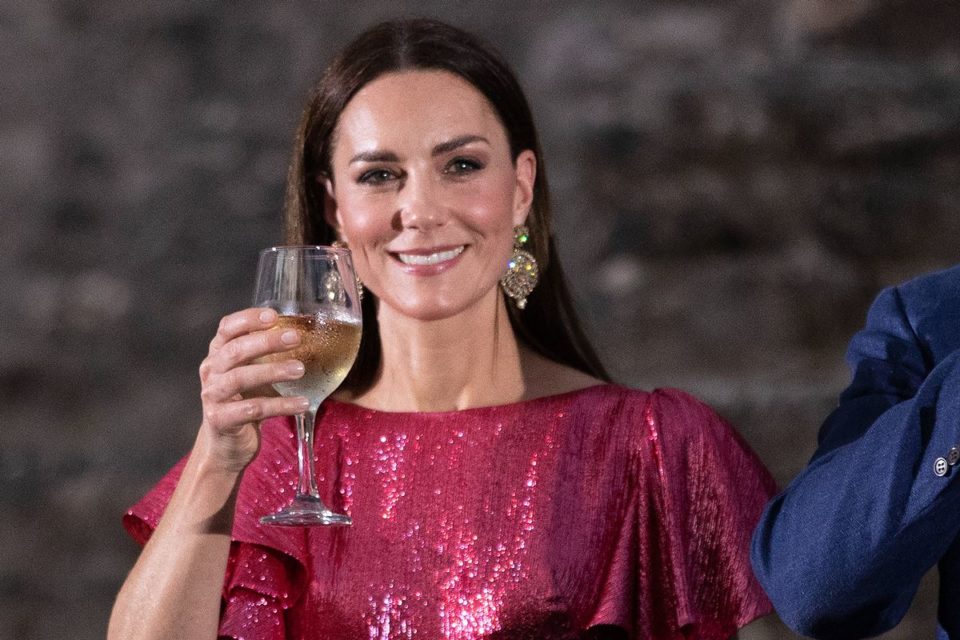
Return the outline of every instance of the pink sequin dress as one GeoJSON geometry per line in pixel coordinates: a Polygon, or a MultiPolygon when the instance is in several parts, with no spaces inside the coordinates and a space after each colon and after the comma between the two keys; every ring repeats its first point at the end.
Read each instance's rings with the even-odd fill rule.
{"type": "MultiPolygon", "coordinates": [[[[735,431],[709,408],[680,391],[639,392],[612,384],[508,405],[438,413],[390,413],[329,400],[318,419],[315,445],[322,499],[348,512],[355,522],[351,528],[295,528],[261,526],[257,519],[290,501],[295,487],[296,459],[292,421],[281,419],[264,422],[262,450],[243,476],[233,534],[234,540],[224,587],[220,634],[241,640],[530,639],[591,638],[724,639],[771,608],[750,569],[747,543],[762,508],[775,489],[771,477],[735,431]]],[[[125,527],[143,543],[157,523],[179,477],[183,461],[125,516],[125,527]]]]}

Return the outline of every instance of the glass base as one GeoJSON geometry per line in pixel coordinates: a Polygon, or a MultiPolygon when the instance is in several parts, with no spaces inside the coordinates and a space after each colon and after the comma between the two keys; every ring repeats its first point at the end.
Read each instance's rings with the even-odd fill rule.
{"type": "Polygon", "coordinates": [[[290,526],[348,526],[352,524],[352,519],[347,515],[334,512],[325,507],[319,499],[308,496],[298,496],[290,505],[273,514],[261,517],[260,522],[267,525],[290,526]]]}

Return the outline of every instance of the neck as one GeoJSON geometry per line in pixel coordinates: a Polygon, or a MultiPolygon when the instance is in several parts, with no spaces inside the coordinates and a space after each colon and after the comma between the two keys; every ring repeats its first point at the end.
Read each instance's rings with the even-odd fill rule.
{"type": "Polygon", "coordinates": [[[383,304],[378,311],[378,320],[383,348],[380,375],[372,387],[353,400],[362,405],[389,411],[446,411],[516,402],[523,397],[525,389],[521,364],[522,354],[512,329],[502,296],[495,288],[491,295],[454,317],[431,321],[415,320],[397,313],[383,304]]]}

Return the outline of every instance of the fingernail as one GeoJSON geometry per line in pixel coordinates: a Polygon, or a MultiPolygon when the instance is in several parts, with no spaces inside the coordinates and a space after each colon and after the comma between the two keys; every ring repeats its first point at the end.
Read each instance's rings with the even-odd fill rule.
{"type": "Polygon", "coordinates": [[[288,365],[287,370],[290,375],[299,375],[303,373],[305,369],[303,363],[299,361],[295,362],[295,363],[288,365]]]}
{"type": "Polygon", "coordinates": [[[280,339],[282,343],[289,345],[295,344],[299,341],[299,337],[297,332],[290,330],[282,333],[280,339]]]}
{"type": "Polygon", "coordinates": [[[305,398],[301,398],[297,403],[297,405],[303,409],[307,409],[310,405],[310,401],[305,398]]]}
{"type": "Polygon", "coordinates": [[[269,323],[275,320],[275,311],[267,309],[260,312],[259,316],[259,320],[263,323],[269,323]]]}

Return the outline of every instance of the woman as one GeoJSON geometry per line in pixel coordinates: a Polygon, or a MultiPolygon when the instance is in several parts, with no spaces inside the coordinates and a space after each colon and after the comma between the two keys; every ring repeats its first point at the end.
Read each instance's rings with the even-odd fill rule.
{"type": "Polygon", "coordinates": [[[289,242],[347,242],[366,290],[363,344],[353,373],[318,417],[315,454],[325,502],[353,517],[352,528],[261,527],[257,518],[289,501],[295,458],[288,415],[301,411],[303,399],[262,397],[251,390],[302,374],[300,363],[250,364],[258,356],[291,348],[298,337],[269,330],[276,318],[272,312],[252,308],[225,317],[200,368],[204,417],[194,449],[126,518],[126,526],[147,546],[121,590],[111,619],[110,637],[247,638],[561,638],[583,637],[724,638],[770,608],[748,568],[748,536],[774,486],[766,472],[734,431],[708,408],[679,391],[638,392],[611,384],[578,327],[550,235],[546,181],[538,140],[525,99],[507,65],[468,34],[435,21],[388,22],[361,35],[333,62],[313,93],[301,122],[288,187],[287,238],[289,242]]]}

